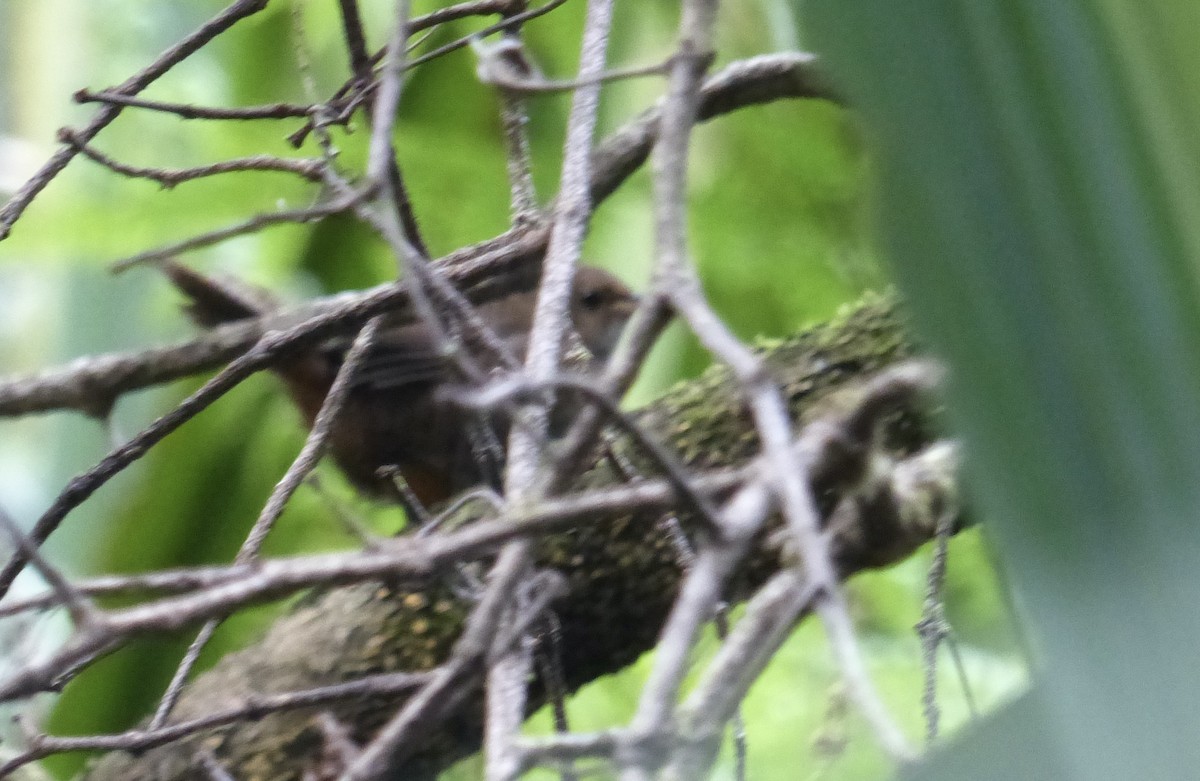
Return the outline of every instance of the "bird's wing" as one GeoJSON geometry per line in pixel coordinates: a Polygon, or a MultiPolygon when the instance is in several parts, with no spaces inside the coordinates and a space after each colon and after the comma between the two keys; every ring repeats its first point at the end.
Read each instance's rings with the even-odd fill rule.
{"type": "MultiPolygon", "coordinates": [[[[356,371],[354,386],[374,390],[392,390],[412,385],[443,382],[451,377],[452,363],[419,328],[408,327],[386,329],[379,334],[376,341],[356,371]]],[[[347,338],[339,338],[323,344],[323,352],[335,369],[340,366],[352,341],[347,338]]]]}

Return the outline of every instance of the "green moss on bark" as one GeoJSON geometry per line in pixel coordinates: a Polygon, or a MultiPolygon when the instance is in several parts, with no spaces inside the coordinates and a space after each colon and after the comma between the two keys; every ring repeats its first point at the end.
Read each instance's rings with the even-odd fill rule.
{"type": "MultiPolygon", "coordinates": [[[[176,713],[180,720],[236,706],[254,693],[287,691],[351,680],[373,672],[428,670],[446,659],[469,609],[452,588],[453,573],[420,585],[395,588],[375,583],[336,589],[308,601],[275,623],[258,643],[227,657],[189,686],[176,713]]],[[[657,514],[596,518],[538,542],[538,565],[561,572],[568,582],[568,595],[556,602],[567,687],[571,689],[621,669],[653,646],[681,579],[677,552],[659,526],[657,514]]],[[[912,344],[894,295],[872,295],[825,323],[785,340],[761,343],[758,348],[786,394],[794,417],[799,424],[839,406],[867,376],[912,354],[912,344]]],[[[235,777],[255,781],[292,781],[314,764],[322,742],[309,711],[294,711],[225,727],[136,756],[114,752],[95,763],[86,776],[94,781],[206,778],[193,759],[199,747],[208,747],[235,777]]],[[[735,382],[727,368],[715,367],[698,378],[679,384],[637,416],[641,426],[672,448],[691,469],[738,465],[755,454],[758,445],[735,382]]],[[[454,761],[478,749],[481,718],[477,697],[444,722],[431,725],[422,749],[397,765],[395,778],[430,778],[454,761]]],[[[395,710],[397,699],[340,705],[333,712],[364,741],[395,710]]],[[[775,552],[762,549],[737,578],[743,589],[761,581],[779,566],[775,552]]],[[[921,539],[913,539],[874,558],[865,550],[854,560],[881,565],[909,552],[921,539]]],[[[604,461],[580,480],[587,485],[610,484],[620,479],[604,461]]],[[[630,445],[618,443],[618,448],[648,475],[655,472],[630,445]]],[[[911,431],[912,447],[929,441],[923,426],[911,431]]],[[[864,536],[855,545],[875,545],[864,536]]]]}

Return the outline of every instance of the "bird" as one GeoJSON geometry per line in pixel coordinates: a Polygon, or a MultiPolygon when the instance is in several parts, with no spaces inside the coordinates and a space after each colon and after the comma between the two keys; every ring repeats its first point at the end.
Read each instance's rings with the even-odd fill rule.
{"type": "MultiPolygon", "coordinates": [[[[332,427],[327,445],[330,455],[352,484],[366,495],[407,504],[408,495],[398,489],[394,477],[398,473],[414,498],[429,508],[469,489],[484,486],[498,489],[509,422],[504,412],[477,413],[454,403],[446,389],[463,385],[467,379],[427,323],[385,321],[356,371],[347,398],[332,427]]],[[[578,267],[569,303],[575,346],[582,345],[589,357],[575,365],[594,373],[609,358],[639,298],[618,276],[595,266],[578,267]]],[[[240,283],[211,278],[172,260],[161,265],[168,279],[187,299],[185,310],[193,322],[203,328],[261,316],[279,306],[268,294],[240,283]]],[[[271,370],[280,377],[307,426],[311,428],[353,339],[340,335],[274,364],[271,370]]],[[[513,290],[476,307],[476,311],[517,361],[524,359],[536,301],[536,290],[513,290]]],[[[552,424],[560,428],[576,407],[560,399],[551,416],[552,424]]],[[[499,355],[479,363],[492,375],[502,370],[499,355]]]]}

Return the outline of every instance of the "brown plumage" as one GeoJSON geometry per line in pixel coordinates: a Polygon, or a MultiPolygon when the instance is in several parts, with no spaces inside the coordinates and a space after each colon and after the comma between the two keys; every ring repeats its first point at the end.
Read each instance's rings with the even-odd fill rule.
{"type": "MultiPolygon", "coordinates": [[[[434,503],[478,484],[494,483],[501,467],[496,446],[505,442],[508,424],[502,416],[481,417],[448,402],[438,389],[464,381],[453,362],[443,356],[428,328],[420,323],[384,327],[360,367],[348,399],[331,433],[329,449],[336,462],[356,486],[372,495],[395,496],[390,481],[378,475],[381,467],[395,466],[422,503],[434,503]]],[[[596,360],[607,360],[638,299],[616,276],[595,267],[581,267],[576,274],[570,312],[578,338],[596,360]]],[[[205,327],[261,315],[275,305],[266,297],[241,286],[212,279],[170,262],[163,268],[175,286],[189,298],[188,313],[197,324],[205,327]]],[[[308,425],[312,424],[350,344],[349,338],[334,338],[275,367],[308,425]]],[[[523,359],[537,295],[532,291],[513,292],[476,308],[479,314],[518,359],[523,359]]],[[[496,361],[485,361],[482,368],[495,368],[496,361]]]]}

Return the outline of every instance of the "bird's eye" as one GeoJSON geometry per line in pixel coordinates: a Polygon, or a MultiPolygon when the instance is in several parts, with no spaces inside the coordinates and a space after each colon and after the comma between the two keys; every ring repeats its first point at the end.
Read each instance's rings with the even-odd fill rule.
{"type": "Polygon", "coordinates": [[[591,310],[599,308],[603,302],[603,296],[599,290],[591,290],[586,292],[581,296],[580,301],[584,308],[591,310]]]}

